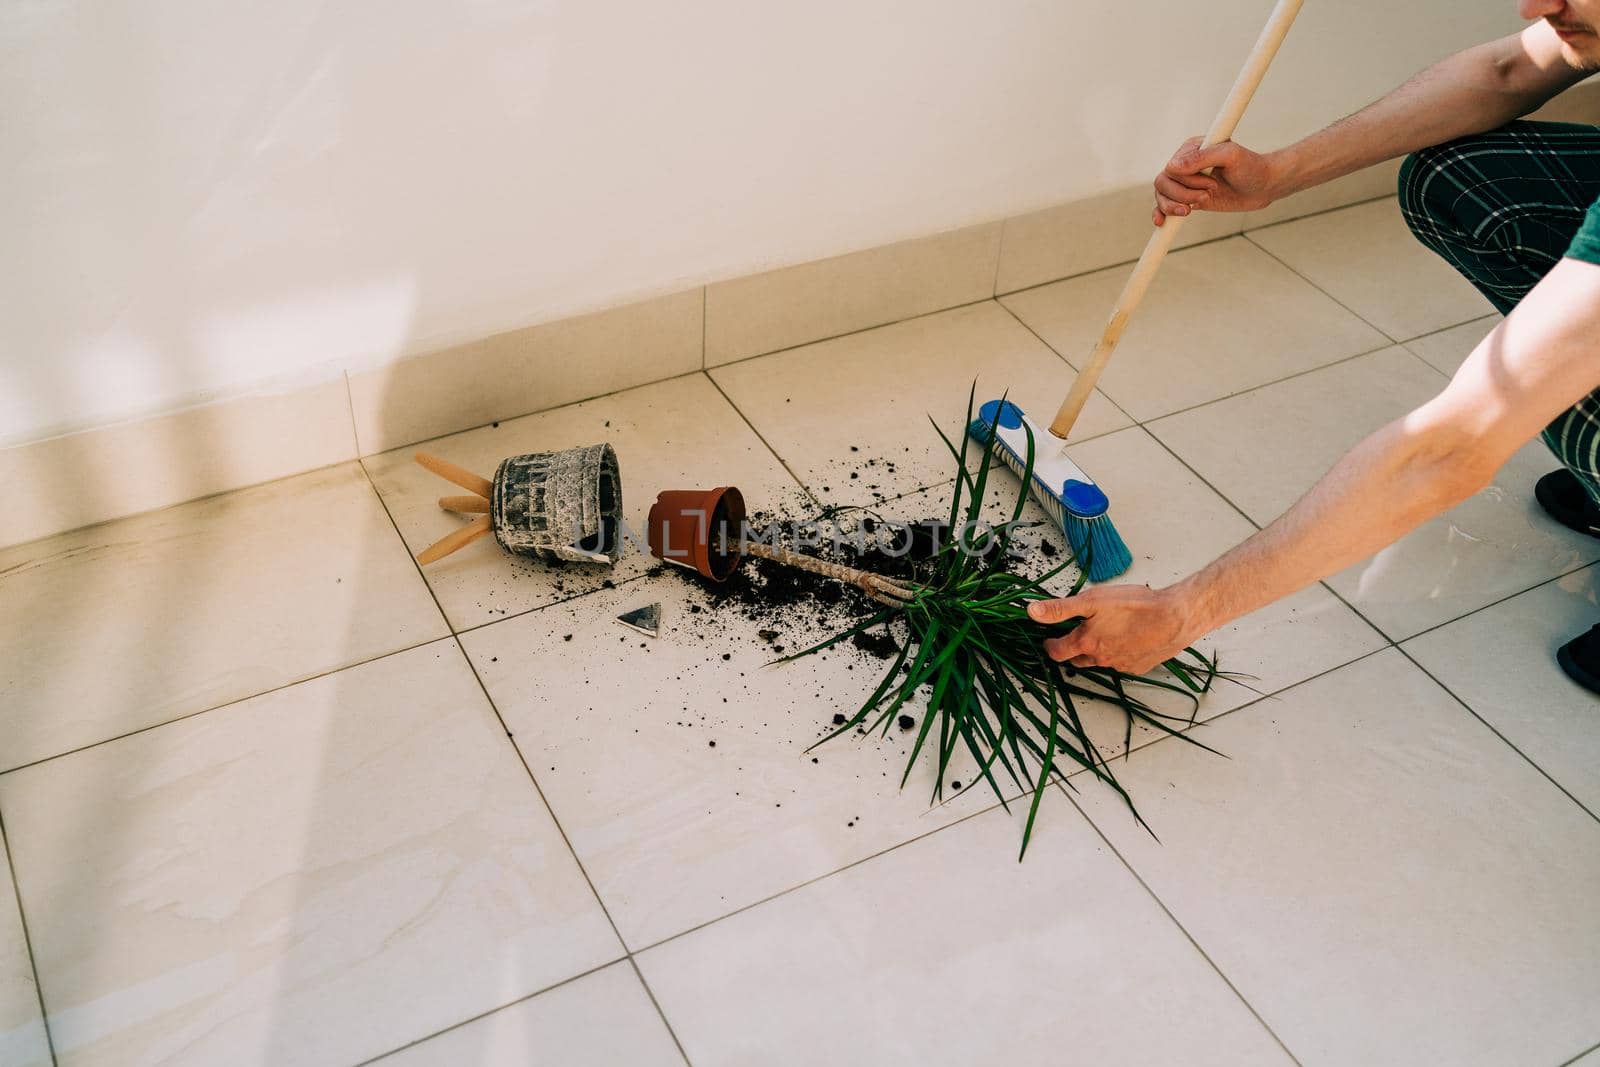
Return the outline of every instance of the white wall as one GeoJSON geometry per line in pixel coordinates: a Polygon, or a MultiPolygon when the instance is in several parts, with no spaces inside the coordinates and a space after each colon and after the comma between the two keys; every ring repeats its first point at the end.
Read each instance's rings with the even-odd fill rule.
{"type": "MultiPolygon", "coordinates": [[[[478,0],[234,3],[212,0],[12,0],[0,12],[0,443],[12,443],[310,377],[640,297],[996,218],[1145,180],[1183,136],[1203,129],[1271,6],[1269,0],[1119,3],[1052,0],[818,0],[798,5],[746,0],[478,0]]],[[[1513,0],[1310,0],[1239,137],[1266,146],[1351,110],[1435,57],[1517,27],[1513,0]]]]}

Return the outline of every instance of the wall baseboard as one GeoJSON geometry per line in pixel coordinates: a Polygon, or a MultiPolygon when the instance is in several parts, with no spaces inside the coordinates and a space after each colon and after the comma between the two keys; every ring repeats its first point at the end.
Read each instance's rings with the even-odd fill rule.
{"type": "MultiPolygon", "coordinates": [[[[287,391],[249,396],[0,449],[0,493],[25,505],[9,507],[0,518],[0,548],[381,452],[500,420],[1025,289],[1134,260],[1148,237],[1149,188],[1142,185],[991,222],[720,282],[568,319],[539,324],[287,391]]],[[[1256,213],[1197,216],[1185,225],[1179,248],[1393,194],[1397,160],[1344,178],[1256,213]]],[[[1600,121],[1599,78],[1568,91],[1532,117],[1552,121],[1600,121]]]]}
{"type": "Polygon", "coordinates": [[[477,426],[698,370],[702,365],[704,295],[700,287],[695,289],[516,330],[349,375],[351,414],[361,455],[373,454],[477,426]]]}

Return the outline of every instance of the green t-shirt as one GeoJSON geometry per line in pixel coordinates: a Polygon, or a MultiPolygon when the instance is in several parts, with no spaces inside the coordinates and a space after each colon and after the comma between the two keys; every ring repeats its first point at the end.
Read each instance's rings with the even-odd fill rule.
{"type": "Polygon", "coordinates": [[[1594,264],[1600,264],[1600,199],[1589,208],[1584,220],[1569,247],[1565,256],[1594,264]]]}

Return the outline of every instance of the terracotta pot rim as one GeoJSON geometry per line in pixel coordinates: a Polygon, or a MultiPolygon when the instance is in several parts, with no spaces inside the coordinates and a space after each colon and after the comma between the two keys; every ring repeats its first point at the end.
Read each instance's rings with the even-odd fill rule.
{"type": "Polygon", "coordinates": [[[647,519],[647,539],[652,555],[666,562],[686,567],[713,581],[725,581],[736,571],[742,559],[738,544],[746,512],[742,494],[735,486],[722,486],[711,489],[665,490],[659,492],[647,519]],[[729,539],[724,552],[722,537],[729,539]]]}

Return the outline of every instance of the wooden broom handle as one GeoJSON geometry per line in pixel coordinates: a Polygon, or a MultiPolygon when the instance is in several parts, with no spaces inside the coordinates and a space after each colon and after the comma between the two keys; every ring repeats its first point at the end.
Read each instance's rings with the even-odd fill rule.
{"type": "Polygon", "coordinates": [[[443,509],[465,514],[488,514],[491,510],[490,501],[474,494],[463,496],[447,496],[439,498],[439,506],[443,509]]]}
{"type": "MultiPolygon", "coordinates": [[[[1063,440],[1068,436],[1116,348],[1127,325],[1171,247],[1186,216],[1168,216],[1162,226],[1155,228],[1136,266],[1120,294],[1099,341],[1050,425],[1051,434],[1063,440]]],[[[1279,0],[1202,143],[1202,149],[1230,139],[1238,123],[1302,6],[1303,0],[1279,0]]]]}
{"type": "Polygon", "coordinates": [[[490,481],[438,457],[419,451],[414,454],[414,459],[419,465],[441,477],[486,499],[492,498],[493,488],[490,481]]]}

